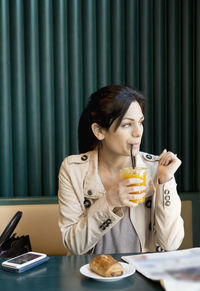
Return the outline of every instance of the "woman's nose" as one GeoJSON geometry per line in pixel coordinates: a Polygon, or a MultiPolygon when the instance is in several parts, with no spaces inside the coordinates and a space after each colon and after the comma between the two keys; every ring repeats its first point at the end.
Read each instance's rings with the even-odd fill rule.
{"type": "Polygon", "coordinates": [[[142,130],[140,126],[139,125],[135,125],[133,129],[132,134],[134,137],[140,137],[142,134],[142,130]]]}

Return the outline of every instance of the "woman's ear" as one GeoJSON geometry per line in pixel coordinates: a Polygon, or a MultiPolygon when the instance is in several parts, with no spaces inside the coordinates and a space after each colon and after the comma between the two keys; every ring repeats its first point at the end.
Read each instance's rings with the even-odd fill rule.
{"type": "Polygon", "coordinates": [[[105,130],[96,123],[93,123],[91,126],[91,128],[93,132],[93,133],[96,137],[98,140],[103,140],[105,136],[105,130]]]}

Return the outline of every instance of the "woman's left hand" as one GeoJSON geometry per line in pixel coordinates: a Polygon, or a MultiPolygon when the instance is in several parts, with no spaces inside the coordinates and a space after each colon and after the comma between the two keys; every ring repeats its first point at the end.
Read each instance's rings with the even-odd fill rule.
{"type": "Polygon", "coordinates": [[[161,184],[165,183],[171,179],[181,164],[181,160],[177,158],[177,156],[171,152],[167,152],[166,148],[161,154],[159,157],[158,174],[159,183],[161,184]]]}

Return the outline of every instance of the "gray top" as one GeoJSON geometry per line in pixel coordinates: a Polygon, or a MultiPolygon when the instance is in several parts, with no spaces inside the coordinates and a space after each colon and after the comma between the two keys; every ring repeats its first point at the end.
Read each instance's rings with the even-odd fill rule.
{"type": "Polygon", "coordinates": [[[95,247],[93,253],[95,254],[110,253],[130,253],[141,252],[140,242],[137,234],[133,225],[130,220],[130,208],[128,207],[124,207],[123,209],[124,213],[124,217],[111,229],[99,240],[95,247]]]}

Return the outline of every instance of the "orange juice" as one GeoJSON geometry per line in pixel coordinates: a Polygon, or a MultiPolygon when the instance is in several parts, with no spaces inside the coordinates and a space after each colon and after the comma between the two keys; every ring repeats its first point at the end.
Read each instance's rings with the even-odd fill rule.
{"type": "MultiPolygon", "coordinates": [[[[142,182],[140,183],[135,184],[131,184],[127,187],[136,186],[146,186],[146,174],[147,170],[146,168],[142,168],[136,167],[138,168],[124,168],[120,171],[125,179],[134,178],[138,178],[142,180],[142,182]]],[[[136,199],[132,200],[131,201],[135,203],[143,203],[145,200],[145,195],[144,197],[140,199],[136,199]]],[[[132,192],[129,194],[140,194],[146,191],[144,190],[136,192],[132,192]]]]}

